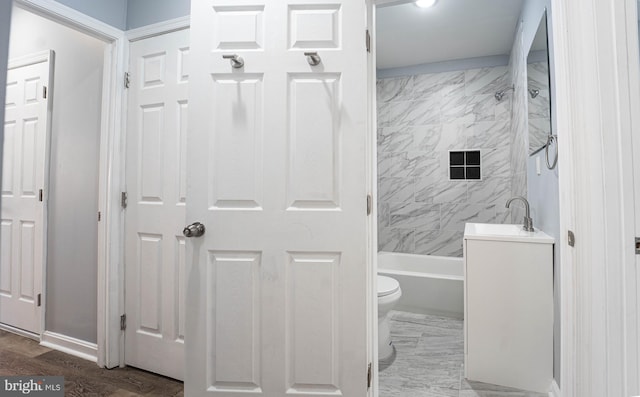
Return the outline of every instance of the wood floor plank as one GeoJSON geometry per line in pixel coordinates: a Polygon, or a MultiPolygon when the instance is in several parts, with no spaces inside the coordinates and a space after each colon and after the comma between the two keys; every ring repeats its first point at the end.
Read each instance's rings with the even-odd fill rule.
{"type": "Polygon", "coordinates": [[[80,397],[124,397],[147,396],[170,397],[183,397],[183,386],[182,382],[131,367],[119,368],[110,370],[99,368],[95,363],[58,351],[42,347],[36,341],[0,330],[0,376],[36,375],[65,377],[65,396],[80,397]]]}

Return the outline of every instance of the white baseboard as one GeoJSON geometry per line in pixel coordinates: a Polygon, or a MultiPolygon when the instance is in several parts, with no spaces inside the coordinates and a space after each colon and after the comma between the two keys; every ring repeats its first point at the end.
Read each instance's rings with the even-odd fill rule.
{"type": "Polygon", "coordinates": [[[37,334],[14,327],[7,324],[1,323],[0,324],[0,330],[6,331],[12,333],[25,337],[38,341],[40,341],[40,336],[37,334]]]}
{"type": "Polygon", "coordinates": [[[549,397],[561,397],[562,395],[561,391],[555,379],[554,379],[552,383],[551,390],[549,393],[549,397]]]}
{"type": "Polygon", "coordinates": [[[46,331],[42,334],[40,345],[56,350],[87,360],[94,362],[97,362],[97,344],[88,342],[60,334],[48,331],[46,331]]]}

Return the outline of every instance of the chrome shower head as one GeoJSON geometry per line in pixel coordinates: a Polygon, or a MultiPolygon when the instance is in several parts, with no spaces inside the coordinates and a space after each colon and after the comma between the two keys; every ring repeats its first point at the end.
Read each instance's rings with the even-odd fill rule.
{"type": "Polygon", "coordinates": [[[500,102],[503,100],[505,93],[511,90],[511,91],[515,90],[513,86],[510,87],[506,88],[496,92],[494,95],[495,99],[499,102],[500,102]]]}
{"type": "Polygon", "coordinates": [[[541,92],[537,89],[528,89],[529,93],[532,99],[536,98],[539,94],[541,92]]]}

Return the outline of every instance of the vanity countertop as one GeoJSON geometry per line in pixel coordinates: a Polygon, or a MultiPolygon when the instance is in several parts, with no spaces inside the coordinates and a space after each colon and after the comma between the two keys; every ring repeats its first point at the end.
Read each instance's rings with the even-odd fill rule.
{"type": "Polygon", "coordinates": [[[524,231],[522,224],[496,224],[474,223],[467,223],[465,227],[464,238],[467,239],[524,242],[550,244],[554,244],[554,238],[537,229],[533,232],[524,231]]]}

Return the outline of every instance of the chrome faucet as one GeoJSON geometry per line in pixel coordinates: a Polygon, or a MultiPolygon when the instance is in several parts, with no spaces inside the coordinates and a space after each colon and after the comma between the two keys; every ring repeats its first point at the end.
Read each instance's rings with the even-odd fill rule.
{"type": "Polygon", "coordinates": [[[524,224],[523,229],[526,231],[530,232],[534,232],[533,222],[531,217],[530,216],[530,207],[528,202],[527,199],[521,196],[518,196],[511,198],[507,201],[506,206],[506,208],[509,208],[512,201],[516,200],[520,200],[524,203],[525,207],[525,211],[524,224]]]}

